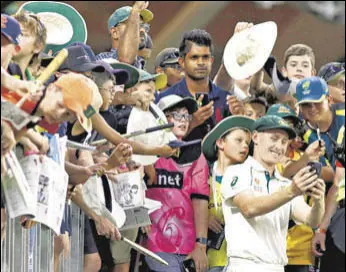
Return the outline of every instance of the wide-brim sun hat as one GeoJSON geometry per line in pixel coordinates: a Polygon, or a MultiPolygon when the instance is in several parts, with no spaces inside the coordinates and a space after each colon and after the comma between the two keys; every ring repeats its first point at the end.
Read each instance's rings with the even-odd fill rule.
{"type": "Polygon", "coordinates": [[[47,29],[47,44],[43,52],[47,53],[50,49],[55,53],[66,47],[73,42],[81,42],[86,43],[87,39],[87,27],[84,19],[78,11],[70,5],[62,2],[46,1],[29,1],[22,5],[19,10],[23,9],[30,12],[37,14],[39,18],[47,29]]]}
{"type": "Polygon", "coordinates": [[[272,21],[268,21],[254,26],[233,35],[231,39],[227,43],[224,52],[223,59],[225,67],[229,75],[234,79],[239,80],[247,78],[253,75],[263,67],[272,51],[277,37],[277,27],[276,23],[272,21]]]}
{"type": "Polygon", "coordinates": [[[217,161],[217,154],[216,141],[228,132],[232,130],[239,129],[248,130],[251,134],[254,120],[250,118],[242,116],[231,116],[224,119],[220,122],[207,134],[203,140],[202,145],[202,151],[205,157],[210,161],[217,161]]]}

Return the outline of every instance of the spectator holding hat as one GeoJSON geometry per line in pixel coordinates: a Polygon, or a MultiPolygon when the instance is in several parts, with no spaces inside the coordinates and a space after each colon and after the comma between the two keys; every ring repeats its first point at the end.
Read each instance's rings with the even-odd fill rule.
{"type": "Polygon", "coordinates": [[[296,133],[282,118],[275,116],[264,116],[256,121],[252,127],[253,131],[252,139],[254,143],[254,156],[249,158],[242,164],[231,166],[227,168],[222,180],[221,190],[223,198],[223,210],[226,226],[227,249],[229,261],[228,266],[224,271],[257,271],[262,272],[278,271],[283,272],[287,263],[286,248],[286,240],[289,218],[316,227],[320,222],[324,212],[324,196],[325,186],[323,180],[319,179],[315,173],[310,171],[310,167],[303,168],[294,176],[292,181],[281,176],[276,167],[286,152],[290,140],[296,138],[296,133]],[[313,206],[309,207],[304,201],[302,197],[308,190],[312,190],[310,194],[313,200],[313,206]],[[244,235],[248,239],[243,239],[244,235]]]}
{"type": "MultiPolygon", "coordinates": [[[[169,88],[177,83],[183,79],[184,75],[183,69],[182,68],[179,63],[179,49],[177,48],[165,48],[156,56],[155,63],[155,69],[156,73],[165,73],[167,76],[167,87],[165,88],[169,88]]],[[[166,89],[162,89],[161,91],[165,90],[166,89]]]]}
{"type": "Polygon", "coordinates": [[[217,246],[221,235],[225,233],[224,227],[225,223],[222,208],[222,202],[221,189],[222,179],[227,167],[244,162],[248,154],[251,140],[251,131],[254,121],[248,117],[238,116],[232,116],[224,119],[213,128],[206,136],[203,141],[202,146],[203,153],[208,161],[213,162],[212,171],[210,175],[209,225],[209,240],[211,240],[208,251],[209,272],[213,272],[222,271],[227,264],[227,247],[225,237],[221,243],[221,247],[217,246]]]}
{"type": "Polygon", "coordinates": [[[136,1],[133,7],[125,6],[118,9],[108,18],[108,28],[112,41],[112,48],[110,52],[104,52],[97,55],[97,59],[101,60],[105,58],[113,58],[125,63],[132,65],[140,69],[143,69],[143,63],[138,56],[138,50],[145,47],[147,37],[146,36],[150,29],[150,25],[146,24],[154,18],[152,12],[147,9],[149,2],[147,1],[136,1]]]}
{"type": "MultiPolygon", "coordinates": [[[[202,153],[197,160],[187,164],[181,164],[173,158],[160,158],[155,164],[155,178],[153,182],[148,182],[146,196],[151,199],[161,201],[162,207],[150,215],[152,221],[151,232],[148,236],[147,248],[157,254],[169,263],[169,267],[163,266],[149,258],[145,258],[150,269],[154,271],[180,271],[182,264],[185,259],[193,259],[196,266],[196,271],[207,271],[208,267],[208,262],[206,252],[208,221],[208,203],[209,197],[208,178],[209,174],[207,162],[202,153]]],[[[189,97],[182,98],[176,95],[168,95],[161,99],[158,106],[166,115],[168,122],[173,122],[175,125],[172,131],[178,140],[182,140],[188,132],[189,124],[192,118],[192,114],[197,111],[197,105],[194,99],[189,97]]]]}
{"type": "Polygon", "coordinates": [[[331,62],[321,67],[318,73],[318,76],[325,80],[327,82],[330,92],[330,94],[333,99],[333,103],[345,103],[345,63],[331,62]]]}
{"type": "MultiPolygon", "coordinates": [[[[342,143],[344,137],[345,123],[345,107],[343,103],[331,105],[330,102],[330,95],[327,83],[322,79],[318,77],[309,77],[300,81],[297,86],[297,98],[299,107],[303,117],[307,124],[308,128],[304,136],[304,140],[308,145],[318,140],[319,140],[318,129],[320,130],[321,138],[324,141],[326,149],[326,158],[322,157],[320,160],[323,166],[328,166],[329,162],[333,169],[335,169],[336,158],[333,149],[333,143],[330,137],[340,144],[342,143]]],[[[334,175],[334,171],[330,170],[323,173],[325,182],[329,182],[333,181],[334,175]]]]}

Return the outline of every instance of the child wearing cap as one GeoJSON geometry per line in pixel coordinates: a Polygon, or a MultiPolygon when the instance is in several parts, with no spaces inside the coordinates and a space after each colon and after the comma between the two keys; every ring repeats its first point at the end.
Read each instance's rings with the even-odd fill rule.
{"type": "Polygon", "coordinates": [[[218,124],[207,134],[203,141],[202,146],[203,153],[210,162],[214,162],[210,178],[209,225],[209,230],[208,237],[211,241],[208,252],[209,270],[215,272],[222,271],[227,264],[227,246],[224,237],[224,227],[225,223],[222,208],[221,186],[224,173],[229,166],[244,162],[248,154],[251,140],[251,129],[254,122],[252,119],[240,116],[233,116],[224,119],[218,124]],[[220,245],[220,240],[223,235],[223,240],[220,245]],[[216,245],[218,240],[219,245],[216,245]]]}
{"type": "Polygon", "coordinates": [[[318,76],[325,80],[327,82],[330,92],[330,94],[333,99],[333,103],[345,103],[345,63],[331,62],[321,67],[318,73],[318,76]]]}
{"type": "MultiPolygon", "coordinates": [[[[207,257],[206,252],[208,221],[208,207],[209,193],[208,180],[209,174],[207,161],[201,153],[197,160],[184,164],[180,164],[178,158],[160,158],[155,164],[155,175],[154,182],[148,182],[146,197],[162,202],[162,208],[151,214],[152,227],[146,245],[148,249],[156,253],[170,264],[170,267],[163,266],[149,258],[145,258],[150,269],[156,271],[180,271],[182,264],[185,259],[193,259],[197,267],[203,271],[207,270],[207,257]]],[[[197,110],[197,105],[194,99],[190,98],[184,98],[174,95],[170,95],[161,99],[158,106],[166,115],[168,122],[173,122],[175,127],[171,130],[180,142],[187,133],[191,119],[191,114],[197,110]]]]}
{"type": "MultiPolygon", "coordinates": [[[[320,131],[321,139],[325,142],[326,150],[326,158],[321,157],[321,163],[325,166],[331,165],[334,170],[336,159],[333,149],[333,143],[330,138],[334,139],[337,143],[341,144],[344,138],[345,126],[345,105],[342,103],[330,105],[330,95],[327,83],[322,79],[318,77],[309,77],[299,82],[297,86],[297,97],[298,103],[303,119],[307,122],[308,128],[304,136],[304,140],[308,145],[319,139],[318,132],[318,128],[320,131]]],[[[325,172],[324,181],[329,182],[333,181],[334,175],[334,171],[325,172]]]]}
{"type": "Polygon", "coordinates": [[[227,168],[222,180],[221,190],[223,199],[223,210],[226,226],[227,251],[229,260],[228,266],[224,271],[232,272],[245,271],[270,272],[283,272],[287,263],[286,246],[286,238],[289,219],[293,219],[299,222],[303,222],[313,227],[319,224],[324,212],[324,194],[325,188],[323,180],[319,179],[315,173],[310,171],[310,167],[305,167],[294,176],[292,181],[281,176],[276,167],[286,152],[290,140],[296,137],[295,131],[280,117],[268,115],[256,120],[252,128],[253,132],[252,139],[254,143],[254,156],[249,158],[242,164],[231,166],[227,168]],[[309,190],[312,190],[311,196],[313,200],[313,206],[309,207],[303,200],[302,195],[309,190]]]}

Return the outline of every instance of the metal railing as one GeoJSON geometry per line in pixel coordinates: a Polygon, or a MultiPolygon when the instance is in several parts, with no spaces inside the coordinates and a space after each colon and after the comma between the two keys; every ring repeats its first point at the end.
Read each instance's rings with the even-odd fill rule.
{"type": "MultiPolygon", "coordinates": [[[[42,224],[37,224],[30,229],[24,229],[21,224],[19,218],[11,219],[7,216],[6,235],[4,240],[1,244],[1,271],[6,272],[54,272],[54,240],[55,234],[51,229],[42,224]]],[[[59,272],[83,272],[84,248],[84,213],[75,205],[71,203],[72,233],[70,240],[70,252],[66,260],[61,253],[59,272]]]]}

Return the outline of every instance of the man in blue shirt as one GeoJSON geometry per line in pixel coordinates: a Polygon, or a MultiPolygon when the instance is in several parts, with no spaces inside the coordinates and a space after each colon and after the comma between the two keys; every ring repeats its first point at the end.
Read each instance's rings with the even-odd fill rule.
{"type": "Polygon", "coordinates": [[[133,7],[125,6],[118,9],[108,18],[108,28],[112,41],[112,49],[108,52],[101,53],[96,56],[97,60],[112,58],[119,60],[121,62],[127,63],[140,69],[144,69],[145,61],[143,58],[138,56],[138,50],[144,48],[147,41],[147,34],[150,29],[150,25],[146,24],[153,19],[153,13],[147,9],[148,2],[140,1],[136,1],[133,7]]]}
{"type": "Polygon", "coordinates": [[[213,47],[211,35],[203,30],[195,29],[184,34],[179,49],[180,56],[178,61],[185,73],[185,78],[178,83],[172,86],[163,92],[159,93],[156,99],[156,103],[162,98],[168,95],[174,94],[183,97],[189,97],[196,98],[196,93],[203,93],[204,95],[200,97],[199,102],[202,102],[204,96],[208,96],[209,104],[200,106],[197,112],[193,115],[193,119],[191,123],[190,133],[185,140],[202,139],[215,125],[225,117],[229,115],[229,111],[226,98],[228,93],[224,90],[216,86],[210,79],[210,75],[214,59],[213,54],[213,47]]]}
{"type": "MultiPolygon", "coordinates": [[[[320,159],[323,166],[332,166],[335,170],[336,166],[336,159],[333,148],[333,143],[330,137],[334,139],[337,143],[341,144],[343,141],[345,129],[345,106],[343,103],[331,105],[331,100],[327,83],[322,79],[318,77],[309,77],[300,81],[297,86],[296,91],[297,98],[301,113],[308,125],[308,129],[304,136],[304,139],[306,143],[310,144],[318,140],[317,128],[320,128],[321,138],[325,143],[326,149],[325,158],[320,159]]],[[[330,173],[333,174],[325,181],[333,181],[333,177],[334,173],[330,173]]]]}

